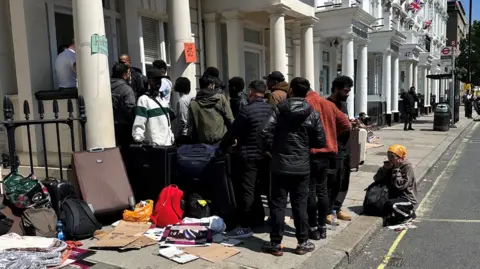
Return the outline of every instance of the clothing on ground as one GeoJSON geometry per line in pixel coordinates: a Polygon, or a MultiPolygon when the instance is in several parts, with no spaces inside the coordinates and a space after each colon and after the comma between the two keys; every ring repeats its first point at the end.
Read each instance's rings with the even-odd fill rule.
{"type": "Polygon", "coordinates": [[[277,105],[284,101],[287,97],[287,93],[289,89],[289,83],[288,83],[284,81],[277,84],[272,88],[271,92],[268,97],[268,104],[273,105],[277,105]]]}
{"type": "Polygon", "coordinates": [[[215,144],[221,141],[221,140],[234,120],[230,106],[225,95],[217,93],[215,90],[203,89],[198,92],[196,97],[190,102],[188,121],[188,133],[194,143],[215,144]]]}
{"type": "MultiPolygon", "coordinates": [[[[146,95],[142,95],[139,99],[137,103],[135,120],[133,126],[132,134],[135,141],[140,142],[146,139],[160,146],[169,146],[173,144],[174,140],[174,136],[171,127],[169,115],[168,111],[168,107],[159,106],[152,98],[157,98],[146,95]]],[[[159,97],[156,101],[160,102],[159,97]]]]}
{"type": "Polygon", "coordinates": [[[271,112],[269,117],[259,129],[258,138],[259,147],[262,152],[270,152],[272,156],[271,169],[272,173],[287,175],[306,175],[310,174],[310,148],[323,148],[326,144],[326,139],[319,114],[308,104],[304,98],[293,97],[286,100],[281,103],[271,112]]]}

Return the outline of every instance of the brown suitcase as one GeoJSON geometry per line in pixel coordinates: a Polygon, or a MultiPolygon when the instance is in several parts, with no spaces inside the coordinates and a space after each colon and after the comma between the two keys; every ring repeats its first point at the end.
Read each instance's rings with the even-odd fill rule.
{"type": "Polygon", "coordinates": [[[350,131],[350,140],[349,142],[351,151],[350,164],[350,168],[355,170],[358,171],[361,160],[361,147],[359,141],[359,130],[360,129],[356,128],[350,131]]]}
{"type": "Polygon", "coordinates": [[[93,207],[95,215],[108,214],[121,211],[128,208],[134,199],[132,189],[128,179],[124,163],[118,148],[102,149],[104,148],[97,148],[86,151],[73,153],[72,158],[72,164],[77,186],[84,201],[93,207]]]}

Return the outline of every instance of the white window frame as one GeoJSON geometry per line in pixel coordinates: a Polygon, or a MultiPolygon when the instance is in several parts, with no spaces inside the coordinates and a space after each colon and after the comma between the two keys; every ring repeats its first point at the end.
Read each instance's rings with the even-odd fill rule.
{"type": "MultiPolygon", "coordinates": [[[[244,54],[243,57],[245,57],[245,52],[247,52],[254,53],[259,55],[259,72],[258,76],[261,81],[263,74],[264,76],[265,64],[264,49],[257,47],[245,46],[244,50],[244,54]]],[[[250,81],[245,81],[245,87],[247,88],[250,81]]],[[[244,68],[245,70],[246,63],[244,63],[244,68]]]]}
{"type": "MultiPolygon", "coordinates": [[[[266,49],[265,44],[265,32],[263,29],[252,24],[248,24],[243,27],[251,30],[258,31],[260,34],[260,40],[262,45],[254,43],[252,43],[244,41],[244,37],[242,33],[242,37],[244,46],[244,52],[247,51],[254,53],[260,53],[260,67],[259,72],[260,72],[259,76],[260,80],[265,73],[266,67],[265,53],[266,49]]],[[[245,81],[247,88],[248,83],[251,83],[246,81],[245,81]]],[[[244,65],[243,69],[245,69],[245,62],[244,65]]],[[[228,37],[228,32],[227,34],[227,39],[228,37]]]]}
{"type": "Polygon", "coordinates": [[[155,17],[145,14],[140,13],[139,16],[139,22],[140,44],[140,50],[142,67],[142,71],[145,76],[146,74],[146,69],[147,65],[151,65],[154,63],[146,60],[145,54],[145,50],[143,36],[143,29],[142,18],[144,17],[149,19],[156,20],[158,24],[158,31],[157,35],[158,49],[157,47],[158,58],[163,60],[167,63],[167,67],[170,68],[171,66],[171,62],[170,58],[168,54],[168,49],[169,43],[168,45],[167,37],[165,34],[165,26],[167,23],[167,21],[161,18],[155,17]]]}
{"type": "MultiPolygon", "coordinates": [[[[55,62],[57,55],[58,48],[57,47],[56,29],[55,22],[55,13],[60,13],[70,15],[73,17],[72,2],[64,0],[55,0],[51,1],[47,1],[45,4],[47,15],[47,21],[49,38],[50,46],[50,53],[52,73],[52,84],[56,90],[58,85],[55,70],[55,62]]],[[[116,1],[112,0],[105,0],[109,2],[110,9],[104,9],[104,20],[110,17],[111,25],[111,37],[112,41],[114,41],[112,45],[113,51],[108,54],[112,54],[114,61],[119,57],[120,50],[119,45],[119,35],[120,29],[117,29],[117,25],[116,23],[117,19],[121,20],[122,18],[121,14],[116,11],[116,1]]],[[[107,29],[105,29],[105,33],[108,33],[107,29]]]]}

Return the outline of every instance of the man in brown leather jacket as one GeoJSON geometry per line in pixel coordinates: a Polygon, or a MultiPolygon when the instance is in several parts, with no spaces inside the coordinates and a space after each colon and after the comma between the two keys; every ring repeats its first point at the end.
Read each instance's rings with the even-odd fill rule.
{"type": "Polygon", "coordinates": [[[268,89],[272,92],[268,95],[268,100],[267,102],[271,105],[276,105],[280,103],[287,98],[287,93],[289,89],[289,84],[285,81],[285,77],[284,76],[281,72],[277,71],[274,71],[270,73],[270,74],[263,77],[266,81],[268,89]]]}

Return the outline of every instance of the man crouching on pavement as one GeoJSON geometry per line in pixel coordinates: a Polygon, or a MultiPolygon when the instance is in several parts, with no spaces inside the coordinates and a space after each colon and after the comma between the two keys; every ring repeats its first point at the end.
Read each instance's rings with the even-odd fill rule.
{"type": "Polygon", "coordinates": [[[309,229],[307,211],[307,203],[309,191],[310,161],[310,148],[323,148],[327,143],[319,114],[306,102],[305,98],[310,88],[310,82],[304,78],[296,77],[291,82],[289,92],[289,98],[276,106],[265,123],[259,128],[258,137],[259,148],[264,152],[270,152],[272,157],[271,164],[271,226],[270,241],[263,246],[263,250],[276,256],[282,256],[283,252],[281,244],[284,231],[285,214],[287,203],[287,197],[289,193],[291,202],[294,222],[298,244],[295,253],[299,255],[303,255],[314,250],[316,246],[308,240],[309,234],[309,229]]]}

